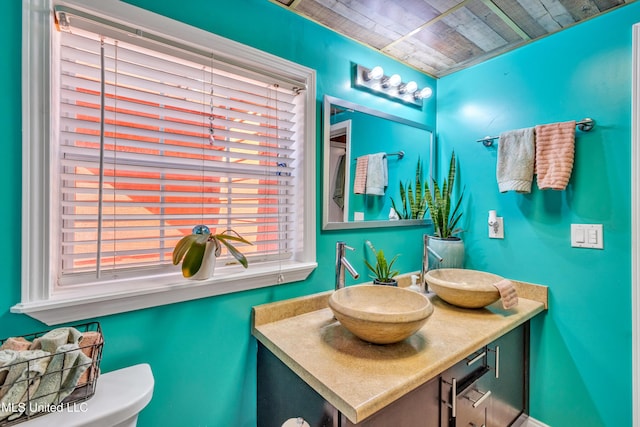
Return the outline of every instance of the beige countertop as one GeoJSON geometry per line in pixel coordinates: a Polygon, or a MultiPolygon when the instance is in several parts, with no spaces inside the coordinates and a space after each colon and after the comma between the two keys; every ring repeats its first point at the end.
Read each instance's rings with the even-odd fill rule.
{"type": "Polygon", "coordinates": [[[253,307],[253,335],[326,400],[341,412],[353,423],[358,423],[419,386],[425,383],[473,352],[530,319],[547,308],[547,287],[514,281],[519,295],[519,306],[505,311],[499,301],[483,309],[462,309],[450,305],[433,295],[431,300],[435,307],[434,313],[419,331],[400,343],[388,345],[369,344],[355,337],[336,320],[328,306],[328,299],[332,291],[253,307]]]}

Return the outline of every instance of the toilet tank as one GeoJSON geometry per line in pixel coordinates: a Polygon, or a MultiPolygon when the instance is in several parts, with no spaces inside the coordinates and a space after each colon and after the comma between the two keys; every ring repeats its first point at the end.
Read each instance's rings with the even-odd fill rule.
{"type": "Polygon", "coordinates": [[[100,375],[94,396],[86,401],[75,402],[59,408],[60,410],[20,423],[24,427],[49,427],[53,425],[57,426],[74,427],[86,426],[97,427],[132,427],[136,425],[138,414],[145,408],[152,398],[154,386],[154,378],[150,366],[146,364],[139,364],[100,375]]]}

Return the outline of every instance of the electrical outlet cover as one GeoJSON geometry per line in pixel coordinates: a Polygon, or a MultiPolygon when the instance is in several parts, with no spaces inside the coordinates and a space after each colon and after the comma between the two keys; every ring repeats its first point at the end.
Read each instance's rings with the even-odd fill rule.
{"type": "Polygon", "coordinates": [[[495,228],[489,225],[489,238],[500,239],[504,239],[504,226],[503,217],[497,217],[496,219],[498,223],[497,231],[495,228]]]}

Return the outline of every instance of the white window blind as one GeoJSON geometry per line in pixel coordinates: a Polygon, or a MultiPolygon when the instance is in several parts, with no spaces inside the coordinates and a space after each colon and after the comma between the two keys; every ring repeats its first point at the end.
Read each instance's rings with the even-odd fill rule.
{"type": "MultiPolygon", "coordinates": [[[[298,220],[297,158],[302,145],[303,101],[295,89],[268,76],[221,61],[214,56],[194,61],[184,60],[185,55],[171,55],[176,47],[154,50],[131,42],[131,36],[115,37],[74,27],[72,16],[59,34],[59,117],[55,132],[58,181],[54,193],[61,251],[58,260],[58,284],[99,283],[127,276],[139,278],[172,268],[171,254],[177,241],[199,224],[207,225],[213,233],[233,229],[255,245],[239,248],[247,255],[250,264],[289,259],[302,238],[298,220]]],[[[233,263],[234,259],[223,252],[217,264],[233,263]]]]}
{"type": "Polygon", "coordinates": [[[315,240],[316,160],[315,156],[316,116],[316,72],[305,66],[118,0],[23,0],[22,40],[22,195],[21,301],[10,309],[52,325],[303,280],[317,267],[315,240]],[[212,279],[197,282],[183,278],[179,267],[170,264],[175,243],[200,223],[219,233],[231,228],[255,244],[240,247],[250,260],[246,270],[224,251],[212,279]]]}

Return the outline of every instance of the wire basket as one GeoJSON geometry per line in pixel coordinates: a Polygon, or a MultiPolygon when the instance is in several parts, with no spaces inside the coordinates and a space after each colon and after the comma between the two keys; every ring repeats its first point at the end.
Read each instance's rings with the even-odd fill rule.
{"type": "MultiPolygon", "coordinates": [[[[87,400],[95,394],[104,340],[99,322],[92,322],[0,340],[0,346],[9,350],[0,350],[0,427],[10,426],[51,412],[78,411],[78,403],[87,400]],[[56,347],[59,351],[46,352],[47,346],[55,345],[55,341],[48,337],[59,337],[65,330],[79,341],[77,345],[67,344],[56,347]],[[2,363],[10,358],[14,357],[16,361],[6,364],[2,363]]],[[[80,410],[84,410],[84,406],[80,406],[80,410]]]]}

